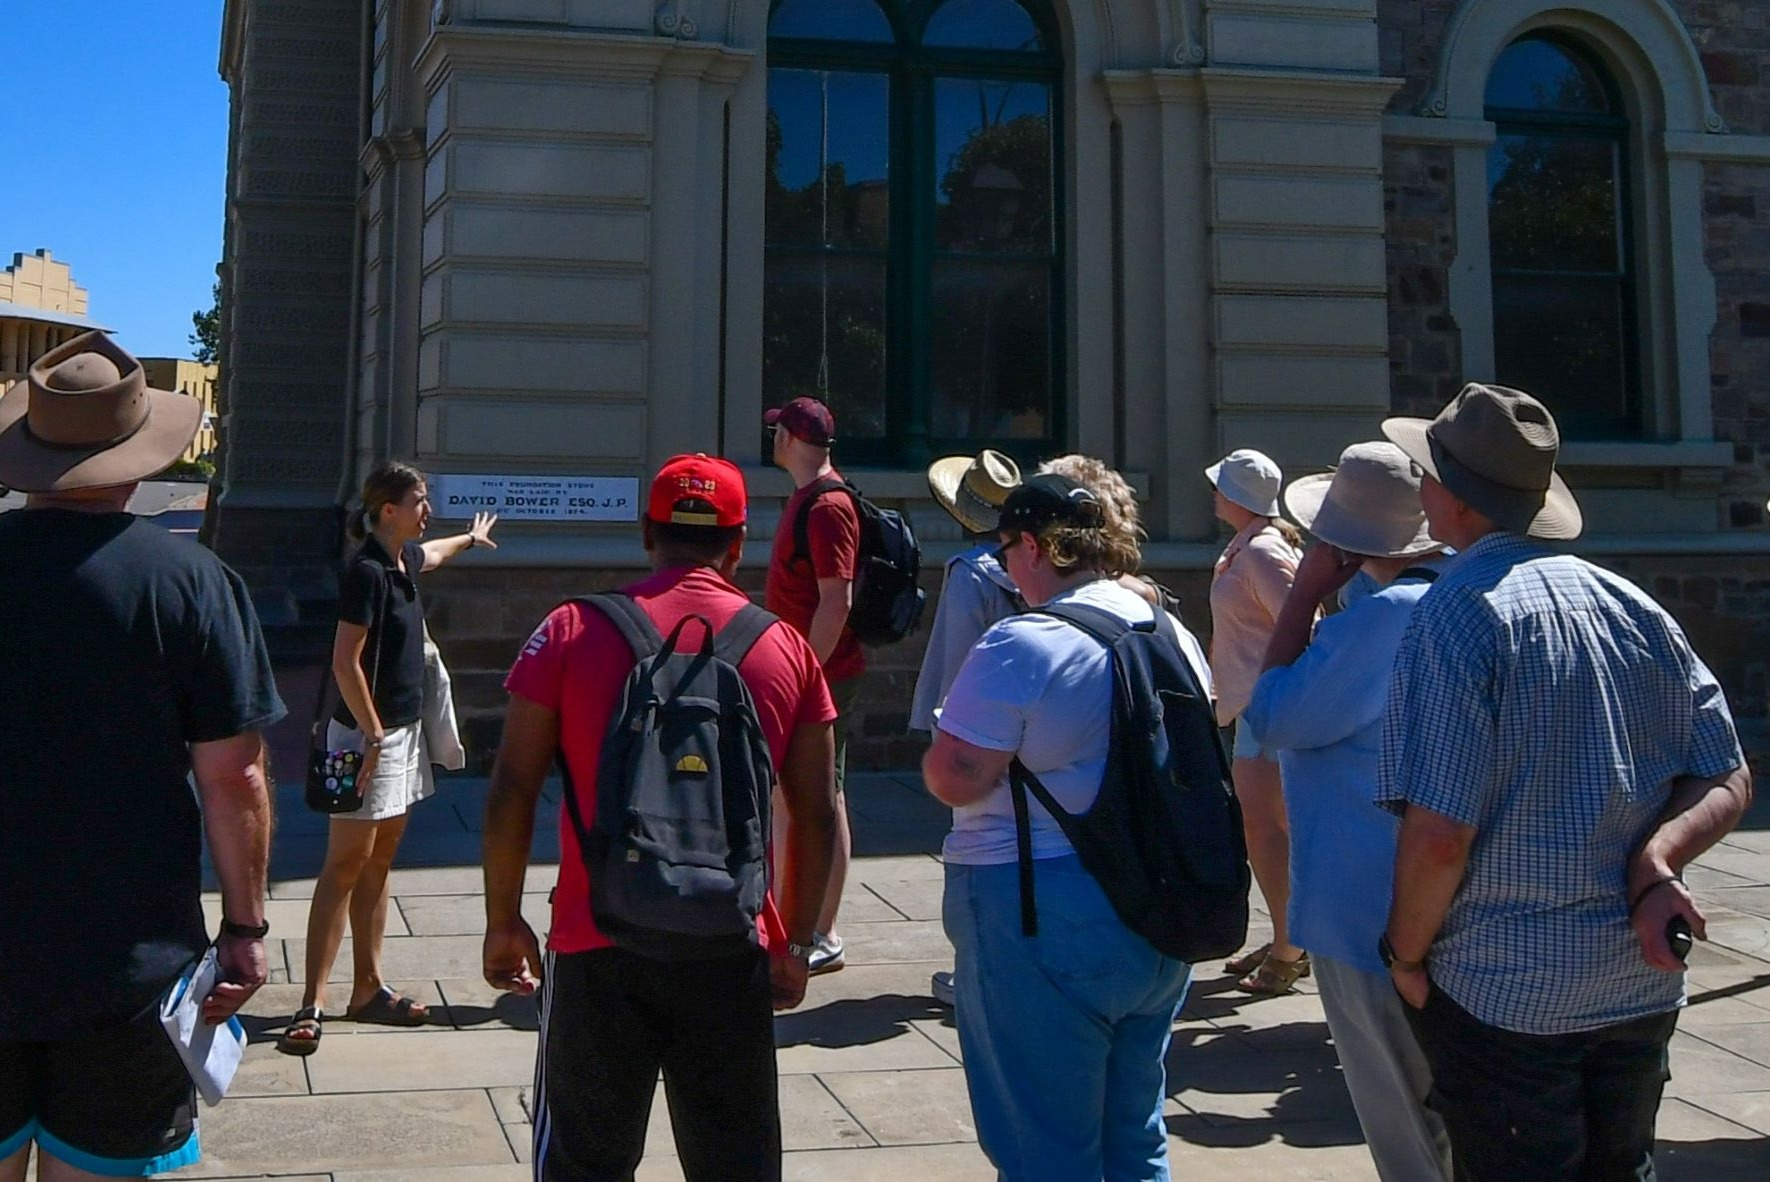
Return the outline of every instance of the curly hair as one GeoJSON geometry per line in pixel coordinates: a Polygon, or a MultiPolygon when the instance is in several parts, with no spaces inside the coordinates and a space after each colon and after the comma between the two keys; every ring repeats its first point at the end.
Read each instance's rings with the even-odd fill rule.
{"type": "Polygon", "coordinates": [[[1049,525],[1037,534],[1039,543],[1060,570],[1081,569],[1098,570],[1112,577],[1135,573],[1141,567],[1141,542],[1144,536],[1134,491],[1119,473],[1096,458],[1070,453],[1042,463],[1037,474],[1059,474],[1087,487],[1101,503],[1103,523],[1097,528],[1081,528],[1059,524],[1049,525]]]}
{"type": "Polygon", "coordinates": [[[1087,487],[1102,504],[1108,530],[1127,529],[1138,542],[1145,536],[1135,493],[1123,476],[1100,460],[1086,455],[1071,453],[1048,460],[1040,465],[1038,474],[1058,474],[1069,478],[1087,487]]]}

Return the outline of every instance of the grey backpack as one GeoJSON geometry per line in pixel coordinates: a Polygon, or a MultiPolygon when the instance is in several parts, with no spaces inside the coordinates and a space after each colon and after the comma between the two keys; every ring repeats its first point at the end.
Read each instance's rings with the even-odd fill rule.
{"type": "Polygon", "coordinates": [[[603,613],[623,635],[636,658],[609,720],[598,765],[595,820],[587,826],[568,773],[565,798],[591,882],[591,911],[598,928],[618,945],[653,959],[680,961],[724,956],[757,944],[756,924],[768,887],[767,847],[774,771],[753,698],[738,672],[739,663],[778,618],[748,604],[717,632],[704,615],[688,615],[664,639],[643,609],[629,596],[613,592],[579,600],[603,613]],[[698,630],[698,648],[680,646],[698,630]]]}

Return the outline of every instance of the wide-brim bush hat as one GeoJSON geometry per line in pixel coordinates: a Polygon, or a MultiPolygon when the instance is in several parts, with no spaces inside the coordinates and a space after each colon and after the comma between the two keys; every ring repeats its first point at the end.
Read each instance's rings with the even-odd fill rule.
{"type": "Polygon", "coordinates": [[[1280,514],[1278,498],[1283,482],[1282,470],[1270,457],[1254,449],[1238,449],[1204,470],[1207,478],[1232,503],[1261,516],[1274,517],[1280,514]]]}
{"type": "Polygon", "coordinates": [[[130,484],[158,474],[185,455],[201,424],[204,406],[196,397],[148,387],[142,364],[101,331],[78,336],[45,354],[0,399],[0,483],[26,493],[55,493],[130,484]]]}
{"type": "Polygon", "coordinates": [[[1451,494],[1505,530],[1547,540],[1572,540],[1583,531],[1583,516],[1576,500],[1555,468],[1559,447],[1559,430],[1549,409],[1528,393],[1500,386],[1471,383],[1434,419],[1392,418],[1382,424],[1383,433],[1451,494]]]}
{"type": "Polygon", "coordinates": [[[1288,485],[1283,492],[1284,507],[1298,524],[1325,543],[1352,554],[1382,558],[1417,557],[1443,548],[1430,536],[1420,498],[1421,479],[1408,455],[1395,444],[1380,441],[1355,444],[1344,450],[1335,471],[1302,477],[1288,485]]]}
{"type": "Polygon", "coordinates": [[[927,480],[934,499],[970,533],[987,533],[994,530],[1002,507],[1009,495],[1022,481],[1021,471],[1013,459],[994,450],[985,449],[975,456],[957,455],[936,460],[927,470],[927,480]]]}

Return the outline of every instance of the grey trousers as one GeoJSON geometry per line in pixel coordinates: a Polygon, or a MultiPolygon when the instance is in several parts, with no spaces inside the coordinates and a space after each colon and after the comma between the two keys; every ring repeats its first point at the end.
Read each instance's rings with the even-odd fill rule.
{"type": "Polygon", "coordinates": [[[1404,1005],[1387,975],[1371,974],[1330,958],[1312,956],[1314,972],[1345,1080],[1381,1182],[1450,1182],[1452,1175],[1450,1142],[1442,1119],[1423,1103],[1431,1087],[1431,1072],[1406,1020],[1404,1005]]]}

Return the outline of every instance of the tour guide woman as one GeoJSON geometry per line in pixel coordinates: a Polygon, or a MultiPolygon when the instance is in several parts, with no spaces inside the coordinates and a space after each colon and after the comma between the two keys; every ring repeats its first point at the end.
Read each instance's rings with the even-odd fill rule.
{"type": "MultiPolygon", "coordinates": [[[[1097,608],[1132,624],[1148,622],[1157,609],[1115,580],[1138,565],[1140,553],[1133,527],[1112,525],[1094,492],[1065,475],[1035,475],[1007,497],[999,522],[1002,562],[1033,612],[1006,618],[987,631],[964,663],[944,703],[922,771],[931,793],[954,808],[953,829],[945,841],[944,924],[956,950],[955,1013],[979,1144],[1005,1180],[1168,1179],[1164,1058],[1174,1018],[1189,982],[1190,966],[1162,955],[1123,923],[1052,817],[1034,800],[1029,802],[1032,855],[1037,865],[1038,934],[1023,935],[1014,808],[1005,772],[1017,756],[1070,813],[1090,809],[1100,789],[1107,758],[1113,690],[1109,651],[1083,632],[1035,609],[1062,602],[1097,608]]],[[[1182,648],[1205,685],[1210,681],[1198,643],[1175,621],[1182,648]]]]}
{"type": "Polygon", "coordinates": [[[329,725],[328,750],[356,746],[365,751],[359,779],[367,785],[362,809],[331,817],[325,862],[309,910],[306,951],[306,982],[302,1005],[278,1044],[285,1053],[306,1055],[317,1049],[328,998],[328,978],[342,940],[347,913],[353,938],[353,985],[345,1016],[358,1021],[404,1026],[424,1024],[428,1008],[385,984],[380,961],[389,901],[388,876],[412,806],[434,792],[430,758],[423,739],[425,627],[416,577],[477,546],[496,548],[489,535],[497,517],[477,513],[468,533],[421,543],[431,513],[425,476],[410,464],[386,460],[370,473],[363,488],[361,512],[350,523],[351,536],[362,541],[344,576],[332,661],[343,704],[329,725]]]}

